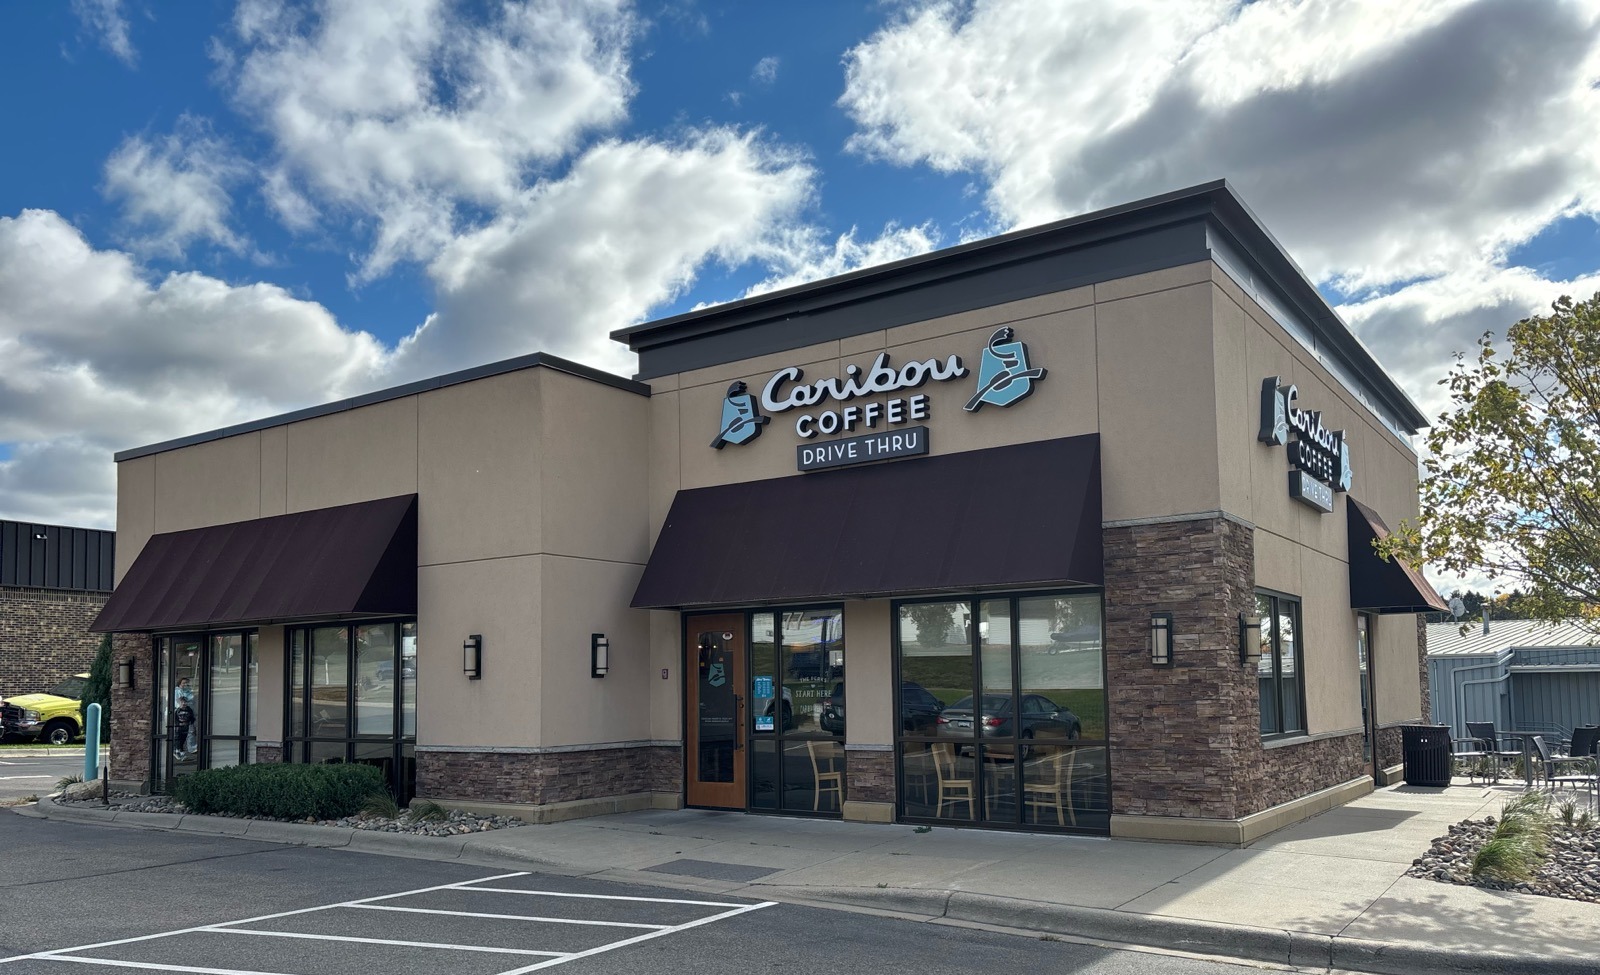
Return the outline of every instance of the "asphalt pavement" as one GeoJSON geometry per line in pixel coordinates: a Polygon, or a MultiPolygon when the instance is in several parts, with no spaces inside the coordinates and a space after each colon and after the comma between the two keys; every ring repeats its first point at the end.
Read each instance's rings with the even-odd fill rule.
{"type": "Polygon", "coordinates": [[[64,777],[83,774],[83,756],[81,751],[75,754],[40,756],[14,756],[6,754],[6,750],[0,750],[0,802],[34,795],[43,796],[56,791],[57,783],[64,777]]]}
{"type": "Polygon", "coordinates": [[[915,972],[919,975],[969,975],[974,971],[1040,971],[1111,975],[1241,975],[1251,968],[1168,953],[1121,950],[1079,943],[765,901],[538,872],[270,844],[229,837],[28,819],[0,810],[0,975],[149,971],[341,975],[345,973],[507,975],[557,968],[579,975],[808,973],[915,972]]]}

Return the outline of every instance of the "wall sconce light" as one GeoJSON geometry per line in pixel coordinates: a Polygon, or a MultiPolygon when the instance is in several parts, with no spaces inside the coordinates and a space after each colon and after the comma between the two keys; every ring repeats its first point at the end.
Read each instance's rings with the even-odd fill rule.
{"type": "Polygon", "coordinates": [[[607,637],[599,632],[591,635],[591,676],[595,678],[603,678],[607,675],[609,667],[609,642],[607,637]]]}
{"type": "Polygon", "coordinates": [[[481,678],[482,636],[475,634],[466,638],[463,645],[463,660],[464,672],[469,680],[477,680],[481,678]]]}
{"type": "Polygon", "coordinates": [[[1152,664],[1156,666],[1168,666],[1172,664],[1173,638],[1173,617],[1171,613],[1152,613],[1150,619],[1150,650],[1152,664]]]}
{"type": "Polygon", "coordinates": [[[1248,669],[1258,664],[1261,656],[1261,619],[1256,616],[1241,614],[1239,618],[1239,648],[1241,664],[1248,669]]]}
{"type": "Polygon", "coordinates": [[[135,661],[131,658],[119,662],[116,666],[116,678],[115,682],[117,687],[127,689],[133,689],[135,661]]]}

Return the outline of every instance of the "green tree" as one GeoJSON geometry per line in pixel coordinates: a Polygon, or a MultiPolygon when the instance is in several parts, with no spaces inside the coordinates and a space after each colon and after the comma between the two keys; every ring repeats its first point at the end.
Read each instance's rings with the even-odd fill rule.
{"type": "Polygon", "coordinates": [[[1577,303],[1565,296],[1553,303],[1551,314],[1524,318],[1507,331],[1507,350],[1496,349],[1490,332],[1479,339],[1476,357],[1460,352],[1446,380],[1451,405],[1428,433],[1420,519],[1407,523],[1379,548],[1382,555],[1402,557],[1416,566],[1428,561],[1454,572],[1516,578],[1525,589],[1516,601],[1517,614],[1534,619],[1561,620],[1585,618],[1600,626],[1600,296],[1577,303]]]}
{"type": "Polygon", "coordinates": [[[110,634],[104,634],[90,669],[81,697],[81,708],[86,720],[90,703],[101,704],[101,742],[109,742],[110,698],[112,678],[112,640],[110,634]]]}

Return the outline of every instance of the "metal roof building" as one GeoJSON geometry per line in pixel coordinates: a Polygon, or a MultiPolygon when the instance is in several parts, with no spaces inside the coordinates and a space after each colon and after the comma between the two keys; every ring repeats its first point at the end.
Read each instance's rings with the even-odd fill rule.
{"type": "Polygon", "coordinates": [[[1427,625],[1429,692],[1434,721],[1451,726],[1454,737],[1466,737],[1466,721],[1493,721],[1497,728],[1544,732],[1554,737],[1567,738],[1575,726],[1600,724],[1600,631],[1576,624],[1552,624],[1540,621],[1491,620],[1486,630],[1480,621],[1427,625]]]}

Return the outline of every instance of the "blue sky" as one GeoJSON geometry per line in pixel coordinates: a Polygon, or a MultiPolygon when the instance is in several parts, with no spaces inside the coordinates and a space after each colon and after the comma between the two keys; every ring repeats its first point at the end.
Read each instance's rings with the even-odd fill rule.
{"type": "Polygon", "coordinates": [[[1600,150],[1591,134],[1600,112],[1600,2],[1308,0],[1124,0],[896,0],[799,4],[640,0],[532,0],[499,4],[437,0],[247,0],[175,6],[139,0],[0,5],[0,302],[0,517],[107,526],[115,519],[112,452],[540,348],[626,374],[633,361],[605,335],[619,326],[1227,177],[1428,414],[1442,407],[1436,382],[1455,351],[1566,294],[1600,292],[1600,150]]]}

